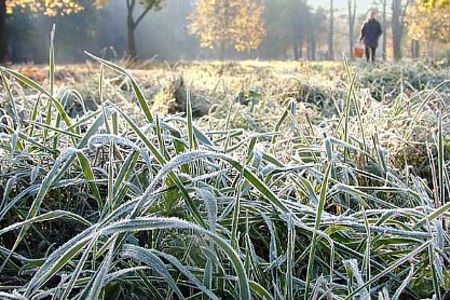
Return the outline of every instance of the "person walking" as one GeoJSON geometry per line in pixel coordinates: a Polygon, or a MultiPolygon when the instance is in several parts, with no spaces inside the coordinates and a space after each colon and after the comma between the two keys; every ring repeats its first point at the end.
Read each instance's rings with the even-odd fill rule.
{"type": "Polygon", "coordinates": [[[383,33],[381,25],[376,19],[376,14],[377,14],[375,10],[371,10],[368,14],[368,18],[367,19],[362,26],[359,39],[360,43],[363,43],[365,47],[365,51],[367,62],[371,61],[374,64],[376,57],[376,50],[378,46],[378,42],[380,37],[383,33]]]}

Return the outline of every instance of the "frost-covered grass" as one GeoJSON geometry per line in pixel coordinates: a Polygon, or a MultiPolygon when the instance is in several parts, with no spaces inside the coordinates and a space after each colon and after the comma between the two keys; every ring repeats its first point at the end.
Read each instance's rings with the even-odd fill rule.
{"type": "MultiPolygon", "coordinates": [[[[50,74],[46,83],[35,82],[13,70],[2,68],[2,106],[4,113],[0,126],[0,298],[11,299],[302,299],[404,299],[441,298],[450,290],[449,257],[449,189],[447,135],[449,129],[448,108],[450,83],[440,77],[448,71],[416,66],[381,67],[374,70],[342,64],[247,63],[231,65],[219,76],[213,63],[180,67],[186,79],[185,113],[160,117],[151,108],[158,91],[151,91],[152,83],[142,78],[146,71],[127,71],[117,65],[91,56],[93,66],[100,71],[88,81],[64,84],[64,77],[55,85],[54,61],[50,61],[50,74]],[[191,102],[205,96],[212,105],[209,115],[194,120],[191,102]],[[422,85],[411,84],[410,76],[431,75],[422,85]],[[86,97],[90,97],[97,107],[83,109],[86,97]],[[387,76],[397,70],[401,76],[387,76]]],[[[171,76],[161,73],[160,81],[171,76]]]]}

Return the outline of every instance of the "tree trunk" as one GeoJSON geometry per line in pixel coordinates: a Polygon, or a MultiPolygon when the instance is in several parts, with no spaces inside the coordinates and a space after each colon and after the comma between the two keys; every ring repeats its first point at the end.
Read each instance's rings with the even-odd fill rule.
{"type": "Polygon", "coordinates": [[[354,55],[353,51],[354,45],[355,23],[356,13],[356,1],[354,0],[348,0],[348,15],[349,35],[349,55],[351,60],[354,60],[354,55]]]}
{"type": "Polygon", "coordinates": [[[293,44],[294,60],[298,61],[300,59],[299,52],[300,52],[299,49],[299,44],[297,40],[298,39],[294,39],[293,44]]]}
{"type": "Polygon", "coordinates": [[[397,61],[401,59],[401,40],[402,36],[401,27],[401,0],[393,0],[392,3],[392,24],[393,52],[394,60],[397,61]]]}
{"type": "Polygon", "coordinates": [[[383,26],[383,31],[382,50],[382,55],[383,61],[386,61],[387,59],[387,0],[382,0],[383,4],[383,9],[382,14],[383,14],[382,18],[383,26]]]}
{"type": "Polygon", "coordinates": [[[302,59],[303,57],[303,40],[304,38],[302,33],[300,40],[299,41],[299,58],[302,59]]]}
{"type": "Polygon", "coordinates": [[[300,52],[299,45],[300,41],[299,26],[297,21],[294,21],[293,24],[293,36],[292,34],[293,39],[292,41],[294,56],[294,60],[298,61],[299,59],[300,61],[300,52]]]}
{"type": "Polygon", "coordinates": [[[135,59],[137,58],[136,42],[135,37],[136,28],[149,11],[153,9],[157,1],[156,0],[150,1],[145,1],[146,6],[141,13],[137,16],[136,21],[133,16],[134,10],[138,0],[126,0],[127,12],[127,24],[128,46],[128,54],[130,58],[135,59]]]}
{"type": "Polygon", "coordinates": [[[128,56],[134,60],[137,56],[136,44],[135,37],[135,29],[136,29],[133,18],[132,14],[132,10],[128,12],[127,26],[128,47],[128,56]]]}
{"type": "Polygon", "coordinates": [[[310,35],[308,35],[306,41],[306,56],[307,60],[311,60],[311,40],[310,35]]]}
{"type": "Polygon", "coordinates": [[[4,63],[7,62],[8,58],[8,39],[6,23],[6,5],[5,0],[0,0],[0,63],[4,63]]]}
{"type": "Polygon", "coordinates": [[[419,41],[414,39],[411,42],[411,55],[412,59],[418,59],[420,55],[420,50],[419,41]]]}
{"type": "Polygon", "coordinates": [[[302,1],[298,1],[298,11],[296,15],[297,15],[297,34],[299,54],[299,60],[303,59],[303,49],[305,41],[306,38],[307,40],[307,33],[305,29],[305,23],[308,17],[309,11],[307,12],[305,0],[300,0],[302,1]]]}
{"type": "Polygon", "coordinates": [[[327,57],[329,60],[333,60],[334,58],[334,0],[330,0],[330,22],[329,26],[328,45],[328,50],[327,57]]]}
{"type": "Polygon", "coordinates": [[[310,40],[311,46],[311,60],[314,61],[316,60],[317,45],[316,41],[316,37],[315,33],[312,33],[310,38],[312,39],[310,40]]]}
{"type": "Polygon", "coordinates": [[[434,49],[433,45],[434,45],[432,41],[427,41],[427,59],[428,57],[429,61],[433,61],[434,59],[434,49]]]}
{"type": "Polygon", "coordinates": [[[220,46],[219,53],[219,58],[222,63],[224,62],[225,58],[226,45],[225,41],[222,41],[220,46]]]}
{"type": "Polygon", "coordinates": [[[292,43],[294,55],[294,59],[297,61],[300,59],[299,54],[299,48],[300,32],[301,28],[300,23],[300,12],[301,14],[299,2],[297,0],[296,4],[297,4],[295,13],[293,14],[291,18],[292,26],[292,43]]]}
{"type": "Polygon", "coordinates": [[[402,4],[402,0],[392,0],[392,28],[393,40],[394,60],[397,61],[402,58],[402,48],[401,50],[404,28],[404,17],[406,9],[410,2],[409,0],[404,4],[402,4]]]}

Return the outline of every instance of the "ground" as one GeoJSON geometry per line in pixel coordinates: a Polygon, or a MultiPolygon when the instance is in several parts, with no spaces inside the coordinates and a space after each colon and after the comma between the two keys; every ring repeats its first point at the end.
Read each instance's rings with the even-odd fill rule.
{"type": "Polygon", "coordinates": [[[370,294],[402,299],[441,298],[450,289],[448,228],[449,190],[447,163],[449,122],[448,105],[450,94],[449,67],[414,63],[391,64],[279,62],[189,63],[124,65],[128,71],[110,63],[91,60],[88,64],[56,66],[54,91],[49,90],[48,66],[17,66],[2,71],[10,89],[3,89],[2,103],[0,193],[4,196],[0,206],[0,217],[1,297],[11,297],[14,293],[27,297],[82,297],[113,299],[192,297],[196,299],[202,296],[242,299],[252,296],[267,299],[282,297],[289,299],[310,295],[315,299],[323,296],[339,299],[370,294]]]}

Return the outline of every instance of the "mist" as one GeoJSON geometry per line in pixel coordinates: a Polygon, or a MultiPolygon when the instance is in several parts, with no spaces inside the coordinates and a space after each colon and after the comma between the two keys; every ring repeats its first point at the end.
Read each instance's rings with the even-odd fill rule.
{"type": "MultiPolygon", "coordinates": [[[[99,10],[88,6],[81,13],[50,18],[25,12],[16,12],[8,18],[11,61],[15,63],[46,63],[48,55],[49,35],[53,24],[56,24],[57,32],[56,37],[57,59],[59,63],[74,63],[86,61],[85,50],[110,59],[119,59],[127,56],[127,9],[125,0],[111,0],[107,6],[99,10]]],[[[320,60],[339,59],[351,55],[352,47],[349,36],[347,1],[341,0],[334,1],[333,46],[333,52],[330,56],[329,36],[330,32],[330,0],[315,1],[295,0],[261,0],[264,7],[264,24],[266,28],[266,36],[258,49],[246,52],[236,52],[231,46],[226,50],[225,59],[235,60],[243,59],[284,60],[320,60]]],[[[188,16],[192,14],[195,8],[195,0],[166,0],[161,10],[149,12],[138,26],[136,32],[137,58],[144,60],[178,61],[183,60],[209,60],[218,58],[218,50],[201,48],[198,39],[189,33],[188,16]]],[[[353,31],[353,39],[356,44],[361,25],[366,17],[367,11],[371,8],[378,9],[381,21],[381,1],[356,1],[356,19],[353,31]]],[[[391,48],[390,11],[390,0],[387,5],[388,12],[387,19],[383,24],[384,34],[388,35],[386,49],[391,48]]],[[[138,5],[136,15],[140,13],[142,6],[138,5]]],[[[403,48],[408,49],[408,42],[404,42],[403,48]]]]}

